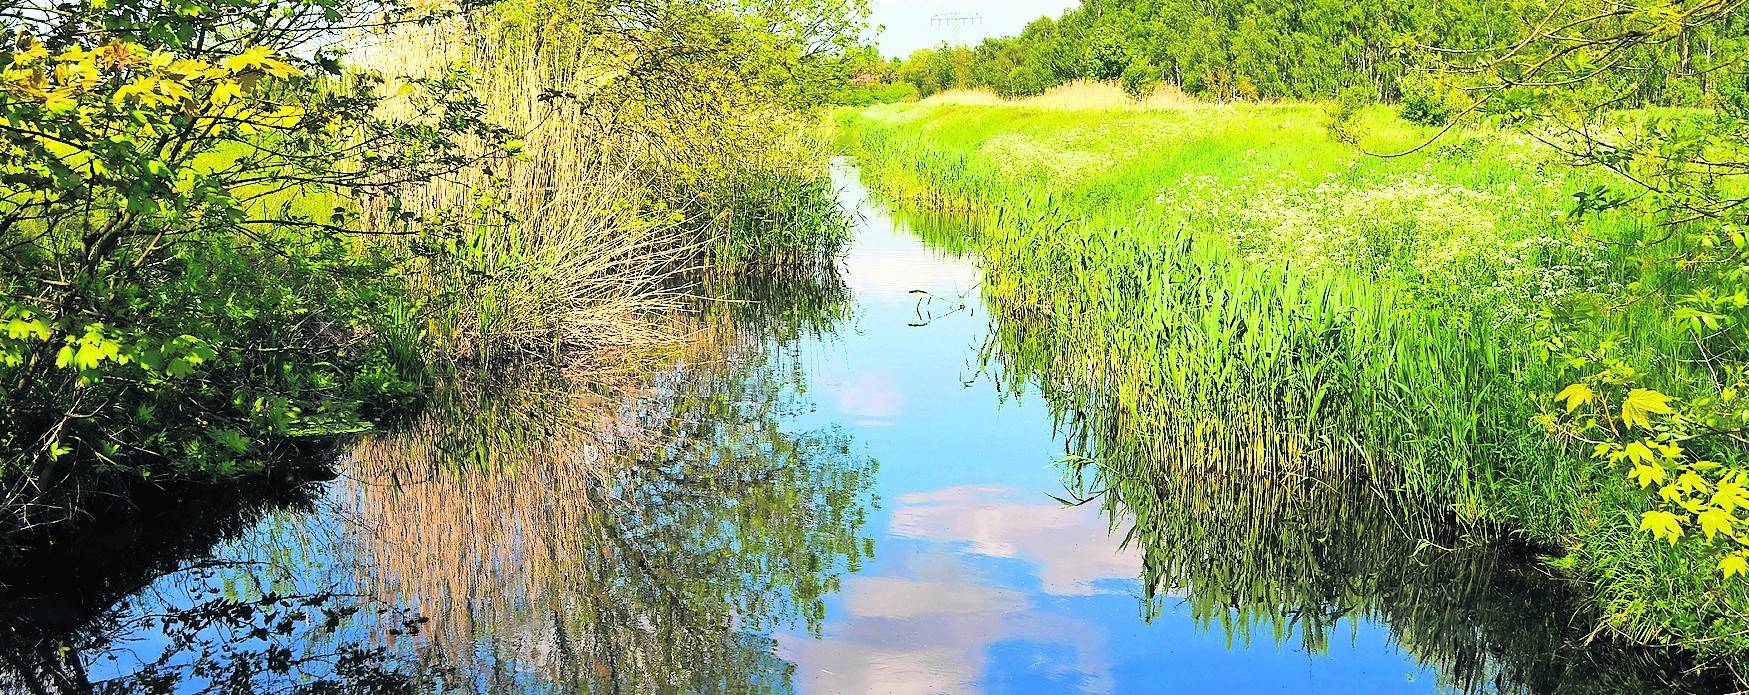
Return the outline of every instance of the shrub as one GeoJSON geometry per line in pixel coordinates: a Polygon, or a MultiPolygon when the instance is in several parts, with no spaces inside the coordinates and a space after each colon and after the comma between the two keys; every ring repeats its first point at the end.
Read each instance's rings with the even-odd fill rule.
{"type": "Polygon", "coordinates": [[[1401,91],[1399,113],[1404,120],[1421,125],[1434,126],[1444,126],[1460,109],[1454,105],[1454,100],[1448,89],[1424,75],[1416,74],[1404,78],[1399,85],[1401,91]]]}

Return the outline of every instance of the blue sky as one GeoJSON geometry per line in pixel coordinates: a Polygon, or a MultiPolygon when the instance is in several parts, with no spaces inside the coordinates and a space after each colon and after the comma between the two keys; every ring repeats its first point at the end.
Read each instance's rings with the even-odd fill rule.
{"type": "Polygon", "coordinates": [[[871,22],[886,29],[875,37],[884,55],[903,56],[919,48],[931,46],[946,40],[973,44],[987,37],[1016,34],[1030,21],[1044,15],[1058,16],[1067,8],[1078,4],[1078,0],[871,0],[872,13],[871,22]],[[975,24],[954,29],[933,25],[931,17],[947,13],[977,14],[982,18],[975,24]]]}

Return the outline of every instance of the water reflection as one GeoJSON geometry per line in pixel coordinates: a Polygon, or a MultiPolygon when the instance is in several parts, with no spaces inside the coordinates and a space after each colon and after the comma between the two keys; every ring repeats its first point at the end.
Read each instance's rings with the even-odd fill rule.
{"type": "Polygon", "coordinates": [[[863,216],[843,275],[730,282],[708,293],[735,296],[682,318],[692,339],[649,374],[604,382],[539,371],[491,381],[457,379],[438,391],[422,417],[353,445],[315,480],[272,486],[267,497],[210,494],[157,506],[170,512],[106,526],[121,532],[56,546],[0,568],[0,691],[198,692],[217,682],[270,692],[953,692],[1633,692],[1707,688],[1641,652],[1585,646],[1590,619],[1575,593],[1506,546],[1461,538],[1440,512],[1380,497],[1377,472],[1275,419],[1146,406],[1171,399],[1118,399],[1166,388],[1141,371],[1088,360],[1085,342],[1055,332],[1074,318],[1003,310],[966,252],[969,236],[949,218],[894,218],[838,167],[845,200],[863,216]],[[1078,462],[1064,484],[1063,454],[1078,462]],[[1049,495],[1088,498],[1069,507],[1049,495]]]}
{"type": "Polygon", "coordinates": [[[936,565],[914,568],[918,578],[858,577],[846,583],[844,613],[826,640],[784,640],[782,653],[789,659],[809,666],[800,683],[808,692],[965,693],[985,691],[990,671],[1005,652],[1036,646],[1047,647],[1048,661],[1038,663],[1031,689],[1103,693],[1114,690],[1105,633],[1099,626],[1074,617],[1042,610],[1035,597],[1016,589],[994,588],[978,579],[978,569],[948,559],[936,565]]]}
{"type": "Polygon", "coordinates": [[[1142,566],[1140,554],[1135,548],[1126,548],[1096,520],[1078,510],[1010,488],[981,486],[959,486],[899,496],[890,531],[894,536],[964,544],[967,552],[987,557],[1016,559],[1033,566],[1044,593],[1059,596],[1074,596],[1113,591],[1128,593],[1127,581],[1118,583],[1122,590],[1104,586],[1138,576],[1142,566]]]}
{"type": "MultiPolygon", "coordinates": [[[[493,674],[480,691],[700,691],[735,683],[756,690],[784,689],[788,665],[774,659],[765,632],[797,623],[815,627],[823,617],[822,596],[837,590],[844,572],[855,570],[870,549],[859,531],[873,466],[854,455],[842,430],[792,434],[774,428],[757,412],[774,407],[780,391],[764,376],[721,379],[705,370],[677,371],[634,406],[644,423],[636,432],[662,432],[663,441],[629,446],[600,439],[604,428],[567,419],[558,431],[526,442],[494,442],[489,450],[510,460],[480,465],[445,459],[442,452],[472,448],[450,446],[455,429],[441,424],[361,448],[349,507],[362,548],[358,564],[372,593],[436,617],[429,636],[448,659],[468,672],[493,674]]],[[[515,415],[548,422],[539,412],[515,415]]]]}
{"type": "MultiPolygon", "coordinates": [[[[359,447],[342,506],[360,546],[357,564],[371,593],[434,616],[428,638],[484,692],[667,692],[788,690],[791,666],[773,656],[769,631],[794,627],[816,631],[825,614],[823,601],[872,551],[863,529],[875,465],[854,451],[847,433],[839,427],[793,432],[780,424],[801,405],[798,373],[777,354],[761,349],[731,317],[729,305],[707,311],[694,341],[673,367],[636,390],[604,396],[566,384],[523,383],[507,394],[466,384],[446,391],[424,421],[404,433],[359,447]]],[[[807,332],[818,311],[786,311],[767,302],[763,309],[797,321],[766,323],[792,335],[807,332]]]]}
{"type": "Polygon", "coordinates": [[[887,533],[893,538],[921,541],[922,547],[901,550],[905,565],[847,580],[841,608],[824,640],[796,639],[781,642],[785,657],[806,666],[801,683],[811,692],[965,693],[990,690],[993,672],[1007,670],[999,661],[1017,656],[1029,660],[1027,689],[1109,693],[1117,687],[1110,662],[1109,631],[1095,618],[1052,609],[1059,597],[1082,597],[1101,592],[1129,597],[1129,585],[1141,568],[1138,553],[1120,548],[1097,518],[1006,487],[955,486],[898,496],[887,533]],[[1020,565],[1037,584],[1010,583],[994,565],[1020,565]]]}
{"type": "Polygon", "coordinates": [[[419,692],[424,681],[370,634],[416,634],[421,618],[377,605],[338,586],[305,591],[268,567],[245,556],[227,556],[225,550],[283,528],[285,520],[312,512],[318,502],[325,465],[290,463],[284,471],[291,479],[252,480],[247,491],[223,488],[144,493],[128,508],[103,510],[73,536],[48,546],[25,548],[0,578],[0,691],[26,693],[170,693],[200,689],[222,692],[419,692]]]}
{"type": "MultiPolygon", "coordinates": [[[[37,580],[48,601],[84,600],[76,606],[52,605],[14,581],[4,603],[48,618],[11,622],[1,644],[13,657],[1,683],[30,692],[255,690],[375,692],[777,692],[790,690],[793,667],[775,656],[774,629],[818,630],[827,597],[871,555],[873,543],[863,532],[875,466],[839,427],[792,430],[785,422],[806,407],[801,370],[786,347],[799,338],[824,335],[845,315],[843,283],[830,275],[809,283],[790,278],[784,303],[758,285],[738,284],[736,301],[709,304],[687,319],[690,341],[651,377],[604,384],[541,371],[484,383],[462,377],[441,386],[420,416],[391,433],[366,438],[327,471],[334,482],[299,485],[294,499],[243,499],[236,511],[186,506],[187,524],[157,531],[176,542],[137,566],[103,567],[68,543],[53,547],[103,579],[100,593],[61,596],[51,580],[37,580]],[[320,668],[280,668],[281,662],[322,662],[320,668]]],[[[157,538],[151,525],[128,519],[121,527],[157,538]]]]}
{"type": "Polygon", "coordinates": [[[1389,644],[1433,669],[1438,690],[1461,693],[1712,692],[1723,686],[1710,676],[1683,672],[1679,656],[1593,642],[1598,615],[1581,597],[1582,588],[1542,571],[1528,551],[1496,538],[1468,538],[1445,510],[1424,506],[1397,493],[1388,469],[1274,415],[1267,405],[1248,413],[1240,405],[1257,394],[1230,394],[1221,401],[1229,418],[1179,408],[1196,398],[1161,396],[1140,401],[1121,399],[1120,393],[1169,394],[1174,387],[1165,376],[1140,370],[1101,368],[1086,335],[1055,335],[1056,327],[1078,325],[1072,316],[1047,321],[991,300],[987,308],[999,316],[982,361],[1014,388],[1038,388],[1066,448],[1065,471],[1071,498],[1097,503],[1125,547],[1140,551],[1144,615],[1151,621],[1188,619],[1201,628],[1224,636],[1228,650],[1254,650],[1261,645],[1285,646],[1322,656],[1375,622],[1390,629],[1389,644]]]}

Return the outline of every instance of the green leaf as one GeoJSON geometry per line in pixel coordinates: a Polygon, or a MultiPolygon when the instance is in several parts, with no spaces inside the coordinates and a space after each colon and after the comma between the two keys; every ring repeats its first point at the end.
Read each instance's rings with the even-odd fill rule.
{"type": "Polygon", "coordinates": [[[1668,403],[1670,398],[1656,391],[1639,387],[1629,392],[1622,402],[1622,420],[1631,427],[1637,425],[1645,429],[1652,430],[1651,415],[1668,414],[1673,412],[1668,403]]]}
{"type": "Polygon", "coordinates": [[[1575,383],[1568,386],[1555,396],[1556,400],[1564,400],[1566,404],[1566,410],[1570,413],[1574,411],[1579,407],[1594,400],[1596,394],[1589,386],[1583,383],[1575,383]]]}
{"type": "Polygon", "coordinates": [[[34,337],[40,340],[46,340],[51,334],[49,326],[40,319],[27,320],[22,318],[16,318],[6,322],[6,332],[9,338],[22,339],[29,337],[34,337]]]}
{"type": "Polygon", "coordinates": [[[1623,450],[1630,461],[1636,464],[1652,464],[1656,463],[1656,456],[1644,441],[1637,441],[1629,444],[1623,450]]]}
{"type": "Polygon", "coordinates": [[[1648,531],[1657,539],[1667,540],[1674,545],[1683,533],[1680,523],[1679,517],[1671,513],[1659,510],[1643,512],[1639,527],[1640,531],[1648,531]]]}
{"type": "Polygon", "coordinates": [[[1643,464],[1636,463],[1629,475],[1631,479],[1636,480],[1642,489],[1654,483],[1662,483],[1665,479],[1667,471],[1660,465],[1655,463],[1643,464]]]}
{"type": "Polygon", "coordinates": [[[1718,566],[1725,578],[1729,579],[1734,576],[1749,573],[1749,560],[1741,553],[1733,553],[1721,559],[1718,566]]]}
{"type": "Polygon", "coordinates": [[[1710,507],[1699,513],[1696,518],[1706,536],[1710,540],[1719,532],[1730,534],[1737,520],[1729,513],[1719,507],[1710,507]]]}

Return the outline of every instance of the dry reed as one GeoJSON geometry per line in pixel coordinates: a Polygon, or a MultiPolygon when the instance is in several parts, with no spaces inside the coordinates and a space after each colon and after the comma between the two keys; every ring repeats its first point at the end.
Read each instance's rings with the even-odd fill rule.
{"type": "Polygon", "coordinates": [[[1173,85],[1162,84],[1140,98],[1131,95],[1115,82],[1078,80],[1054,87],[1038,95],[1018,98],[1004,98],[989,88],[959,89],[940,92],[921,101],[925,104],[988,106],[1006,105],[1048,110],[1075,111],[1117,111],[1176,110],[1196,107],[1201,104],[1173,85]]]}
{"type": "MultiPolygon", "coordinates": [[[[487,120],[523,135],[519,156],[465,169],[405,193],[396,201],[374,200],[364,210],[366,224],[384,224],[400,210],[450,224],[441,253],[423,253],[410,277],[419,296],[427,297],[423,329],[445,357],[483,361],[508,356],[555,357],[596,370],[631,355],[678,339],[669,318],[688,304],[690,286],[733,221],[727,205],[699,201],[697,191],[672,183],[676,168],[697,171],[730,156],[760,151],[732,130],[714,134],[647,101],[601,90],[624,73],[611,50],[594,45],[526,47],[498,34],[489,17],[483,27],[457,20],[400,31],[360,50],[365,62],[404,84],[465,64],[482,88],[477,92],[487,120]],[[504,218],[478,218],[483,195],[509,211],[504,218]],[[722,147],[698,147],[714,137],[722,147]]],[[[420,108],[415,99],[402,95],[383,108],[404,113],[420,108]]]]}

